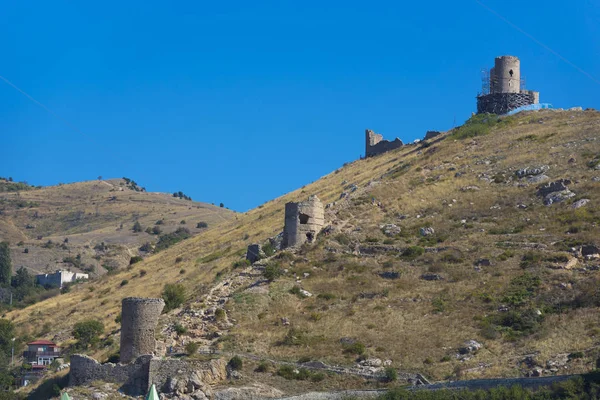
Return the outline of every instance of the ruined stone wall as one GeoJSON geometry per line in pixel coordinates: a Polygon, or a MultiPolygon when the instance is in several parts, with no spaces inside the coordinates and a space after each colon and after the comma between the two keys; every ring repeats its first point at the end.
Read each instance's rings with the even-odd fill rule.
{"type": "MultiPolygon", "coordinates": [[[[496,93],[477,97],[477,114],[486,113],[501,115],[505,114],[519,107],[527,105],[535,104],[536,98],[531,92],[525,92],[521,93],[496,93]]],[[[539,99],[539,93],[537,98],[539,99]]]]}
{"type": "Polygon", "coordinates": [[[115,364],[111,363],[101,364],[91,357],[79,354],[71,356],[69,380],[69,386],[88,385],[95,381],[99,381],[121,385],[120,390],[129,395],[137,396],[146,393],[152,384],[155,384],[160,391],[169,380],[176,379],[182,382],[192,379],[207,385],[212,385],[227,379],[226,362],[221,359],[217,359],[206,361],[179,359],[161,359],[148,355],[141,356],[132,363],[126,364],[115,364]]]}
{"type": "Polygon", "coordinates": [[[154,354],[156,346],[155,334],[155,328],[164,305],[164,299],[140,298],[131,297],[123,299],[122,304],[121,334],[120,351],[120,358],[122,363],[127,363],[142,355],[149,354],[154,354]]]}
{"type": "Polygon", "coordinates": [[[70,361],[69,386],[87,385],[95,381],[99,381],[120,384],[123,391],[130,394],[135,395],[145,394],[149,386],[149,373],[150,361],[153,355],[147,355],[137,358],[134,363],[126,364],[115,364],[111,363],[101,364],[94,359],[85,355],[76,354],[71,356],[70,361]]]}
{"type": "Polygon", "coordinates": [[[285,206],[285,225],[282,246],[285,248],[299,246],[307,242],[310,243],[314,241],[317,235],[324,226],[324,208],[318,196],[314,195],[309,197],[308,201],[296,203],[294,202],[287,203],[285,206]]]}
{"type": "Polygon", "coordinates": [[[396,149],[403,146],[403,142],[398,138],[397,138],[392,142],[383,139],[383,136],[372,131],[367,129],[365,133],[365,139],[366,143],[365,152],[365,157],[369,157],[384,153],[388,151],[396,149]]]}
{"type": "Polygon", "coordinates": [[[226,365],[226,361],[221,359],[215,359],[207,361],[174,359],[159,359],[155,358],[150,361],[149,370],[149,385],[155,384],[160,391],[164,391],[164,388],[170,380],[177,379],[178,381],[193,380],[201,382],[206,385],[213,385],[219,383],[227,378],[226,365]]]}

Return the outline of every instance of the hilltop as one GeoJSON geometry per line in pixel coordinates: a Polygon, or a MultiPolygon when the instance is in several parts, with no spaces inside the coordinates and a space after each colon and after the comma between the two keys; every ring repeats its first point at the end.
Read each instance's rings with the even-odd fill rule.
{"type": "MultiPolygon", "coordinates": [[[[600,341],[597,252],[600,215],[600,133],[600,113],[593,111],[545,111],[520,113],[510,117],[476,116],[463,126],[431,139],[346,165],[312,183],[151,256],[124,270],[75,287],[71,292],[7,314],[24,334],[72,343],[71,330],[76,322],[91,318],[103,321],[109,334],[93,354],[103,361],[117,349],[121,298],[131,296],[160,297],[166,283],[181,283],[187,290],[185,305],[160,317],[158,339],[180,352],[189,341],[233,354],[253,355],[256,359],[318,361],[349,368],[366,359],[391,360],[391,365],[401,371],[419,372],[433,380],[582,372],[589,370],[599,354],[600,341]],[[315,244],[278,252],[251,267],[242,262],[249,243],[264,243],[282,232],[285,202],[303,200],[315,194],[326,204],[326,232],[320,233],[315,244]],[[53,323],[50,333],[39,330],[42,320],[53,323]]],[[[320,382],[295,381],[271,372],[253,372],[257,362],[248,362],[241,383],[262,381],[289,393],[311,389],[376,385],[361,378],[326,377],[320,382]]],[[[93,213],[93,204],[85,210],[93,213]]]]}
{"type": "Polygon", "coordinates": [[[187,228],[192,236],[218,224],[235,218],[235,212],[216,206],[184,199],[171,194],[147,192],[129,178],[82,182],[44,187],[36,187],[0,179],[0,239],[11,243],[11,254],[15,270],[23,266],[33,274],[46,273],[61,269],[86,272],[95,277],[128,265],[131,257],[140,255],[145,256],[148,252],[139,249],[144,243],[154,244],[160,235],[170,233],[181,227],[187,228]],[[137,221],[143,229],[135,233],[132,228],[137,221]],[[148,233],[144,231],[156,227],[156,231],[148,233]]]}

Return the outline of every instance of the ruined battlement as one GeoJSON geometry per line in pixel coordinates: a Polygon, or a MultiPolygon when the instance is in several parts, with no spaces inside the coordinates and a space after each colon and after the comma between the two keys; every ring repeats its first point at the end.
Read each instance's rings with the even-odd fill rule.
{"type": "Polygon", "coordinates": [[[383,135],[375,133],[375,132],[366,128],[365,135],[365,140],[366,144],[365,149],[365,157],[369,157],[384,153],[388,151],[396,149],[403,146],[403,142],[398,138],[391,142],[387,140],[383,139],[383,135]]]}

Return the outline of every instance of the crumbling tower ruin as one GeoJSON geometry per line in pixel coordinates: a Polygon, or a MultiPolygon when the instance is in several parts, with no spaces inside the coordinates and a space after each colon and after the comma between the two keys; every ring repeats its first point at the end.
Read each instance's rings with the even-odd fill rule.
{"type": "Polygon", "coordinates": [[[386,152],[403,146],[403,142],[398,138],[391,142],[383,139],[383,135],[375,133],[375,132],[366,128],[365,135],[365,157],[369,157],[384,153],[386,152]]]}
{"type": "Polygon", "coordinates": [[[290,202],[285,205],[285,224],[282,244],[282,248],[300,246],[305,243],[311,243],[315,240],[317,235],[324,225],[324,208],[320,200],[316,195],[311,195],[307,201],[303,202],[290,202]]]}
{"type": "Polygon", "coordinates": [[[504,56],[496,57],[494,67],[489,70],[489,75],[484,69],[482,91],[477,98],[477,114],[488,113],[502,115],[520,107],[539,103],[539,92],[531,91],[525,89],[525,81],[521,78],[520,61],[517,56],[504,56]]]}
{"type": "Polygon", "coordinates": [[[155,336],[155,328],[165,304],[163,299],[151,298],[142,298],[130,297],[122,300],[121,335],[120,348],[120,363],[128,363],[141,355],[154,354],[156,345],[155,336]]]}

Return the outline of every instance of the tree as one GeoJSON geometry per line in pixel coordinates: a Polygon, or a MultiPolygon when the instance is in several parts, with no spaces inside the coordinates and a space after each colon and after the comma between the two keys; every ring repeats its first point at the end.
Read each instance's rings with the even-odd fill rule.
{"type": "Polygon", "coordinates": [[[180,284],[166,284],[162,293],[162,297],[165,302],[165,307],[164,311],[167,312],[176,308],[180,306],[185,300],[185,287],[180,284]]]}
{"type": "Polygon", "coordinates": [[[224,207],[224,203],[220,203],[219,207],[222,208],[224,207]]]}
{"type": "Polygon", "coordinates": [[[10,357],[12,349],[13,344],[13,340],[16,336],[15,328],[11,321],[4,319],[0,319],[0,355],[7,358],[10,357]]]}
{"type": "Polygon", "coordinates": [[[10,284],[10,281],[12,273],[12,265],[9,244],[8,242],[0,242],[0,284],[4,284],[6,285],[10,284]]]}
{"type": "Polygon", "coordinates": [[[133,226],[132,228],[133,232],[141,232],[143,231],[143,227],[142,226],[139,222],[140,221],[136,221],[133,226]]]}
{"type": "Polygon", "coordinates": [[[78,341],[79,345],[87,349],[90,345],[94,345],[98,343],[100,335],[104,333],[104,326],[102,322],[95,320],[88,320],[76,323],[73,329],[73,335],[78,341]]]}

